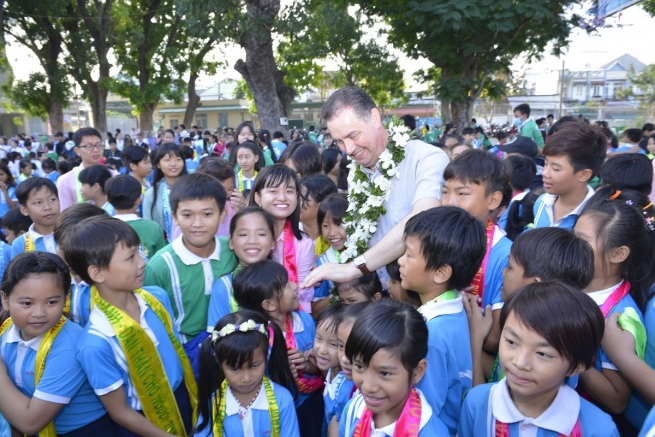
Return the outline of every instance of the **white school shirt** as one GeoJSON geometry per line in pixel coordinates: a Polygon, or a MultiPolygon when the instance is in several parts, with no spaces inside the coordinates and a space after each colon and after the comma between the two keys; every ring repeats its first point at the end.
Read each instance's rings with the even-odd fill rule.
{"type": "MultiPolygon", "coordinates": [[[[258,394],[252,405],[244,412],[243,419],[240,420],[243,428],[243,437],[255,437],[252,410],[256,409],[257,410],[268,411],[269,407],[264,384],[262,380],[258,394]]],[[[228,388],[226,395],[226,408],[225,412],[226,416],[231,416],[239,413],[239,403],[233,393],[231,388],[228,388]]]]}

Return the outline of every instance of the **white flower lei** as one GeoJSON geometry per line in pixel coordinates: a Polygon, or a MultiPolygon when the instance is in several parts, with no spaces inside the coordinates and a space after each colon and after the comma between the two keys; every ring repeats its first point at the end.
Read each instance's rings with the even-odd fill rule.
{"type": "Polygon", "coordinates": [[[379,157],[378,168],[380,175],[372,182],[359,164],[353,161],[348,165],[349,170],[348,181],[349,185],[348,194],[348,207],[344,220],[347,235],[346,248],[341,254],[341,262],[345,263],[364,253],[368,248],[368,244],[372,236],[377,230],[377,223],[380,216],[387,213],[382,203],[389,199],[393,187],[391,178],[401,178],[397,166],[405,157],[405,145],[412,137],[411,133],[401,120],[394,116],[386,126],[389,133],[387,146],[379,157]]]}

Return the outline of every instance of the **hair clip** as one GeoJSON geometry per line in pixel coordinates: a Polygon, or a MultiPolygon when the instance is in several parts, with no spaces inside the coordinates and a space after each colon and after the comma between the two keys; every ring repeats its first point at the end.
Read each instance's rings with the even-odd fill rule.
{"type": "Polygon", "coordinates": [[[645,210],[644,211],[651,207],[652,205],[653,207],[653,203],[652,201],[641,209],[645,210]]]}
{"type": "Polygon", "coordinates": [[[268,336],[267,328],[265,324],[261,324],[257,323],[251,319],[250,319],[245,322],[237,325],[233,324],[228,324],[223,327],[220,331],[213,330],[211,335],[212,339],[212,343],[216,342],[219,339],[227,336],[236,332],[242,332],[255,331],[259,332],[264,335],[268,336]]]}
{"type": "Polygon", "coordinates": [[[267,328],[268,336],[268,340],[269,344],[267,352],[267,362],[269,361],[274,343],[274,332],[271,321],[268,321],[267,328]]]}
{"type": "Polygon", "coordinates": [[[633,201],[629,199],[630,200],[626,200],[626,204],[631,206],[633,205],[633,201]]]}
{"type": "Polygon", "coordinates": [[[620,195],[621,194],[621,190],[616,190],[613,195],[612,194],[609,198],[609,200],[613,200],[617,199],[620,195]]]}
{"type": "Polygon", "coordinates": [[[646,217],[645,221],[647,226],[650,231],[655,231],[655,225],[653,222],[653,218],[651,217],[646,217]]]}

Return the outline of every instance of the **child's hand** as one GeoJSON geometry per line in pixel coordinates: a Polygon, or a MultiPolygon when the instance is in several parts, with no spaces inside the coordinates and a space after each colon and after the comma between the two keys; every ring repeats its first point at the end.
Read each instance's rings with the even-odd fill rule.
{"type": "Polygon", "coordinates": [[[300,371],[307,371],[307,361],[303,353],[297,349],[293,348],[288,351],[288,356],[291,367],[296,369],[300,371]]]}
{"type": "Polygon", "coordinates": [[[470,334],[472,342],[476,342],[481,345],[491,330],[493,322],[492,309],[491,305],[487,305],[484,311],[478,306],[479,296],[474,295],[467,293],[462,293],[463,299],[462,298],[463,305],[466,311],[469,324],[470,334]]]}
{"type": "Polygon", "coordinates": [[[238,211],[245,206],[245,200],[242,193],[239,191],[235,189],[232,193],[229,200],[235,209],[237,211],[238,211]]]}
{"type": "Polygon", "coordinates": [[[629,354],[636,355],[635,346],[635,340],[632,334],[622,329],[618,323],[618,318],[621,313],[613,313],[606,321],[605,329],[601,344],[602,348],[607,354],[610,359],[614,361],[612,356],[621,354],[622,355],[629,354]]]}
{"type": "Polygon", "coordinates": [[[309,350],[304,353],[304,354],[306,361],[307,361],[315,366],[317,365],[316,363],[316,359],[313,348],[309,350]]]}

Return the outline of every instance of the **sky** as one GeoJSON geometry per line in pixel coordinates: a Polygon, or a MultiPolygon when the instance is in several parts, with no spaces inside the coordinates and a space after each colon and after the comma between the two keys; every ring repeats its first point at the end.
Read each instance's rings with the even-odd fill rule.
{"type": "MultiPolygon", "coordinates": [[[[516,71],[528,69],[534,76],[540,73],[545,77],[552,77],[561,68],[563,59],[568,70],[585,70],[587,65],[596,68],[626,53],[633,55],[645,64],[655,64],[655,51],[652,47],[655,36],[655,20],[638,6],[632,6],[618,15],[607,19],[612,28],[603,28],[590,35],[580,29],[574,30],[570,38],[571,43],[565,54],[560,59],[545,52],[543,60],[526,66],[524,60],[517,59],[512,67],[516,71]]],[[[29,50],[17,44],[11,44],[7,49],[7,55],[17,78],[26,79],[31,72],[40,71],[40,66],[29,50]]],[[[221,72],[215,77],[200,77],[199,86],[209,86],[216,82],[225,78],[239,79],[240,75],[233,68],[234,64],[240,57],[245,59],[245,52],[240,47],[232,45],[224,45],[216,56],[227,57],[229,66],[226,70],[221,72]]],[[[429,67],[430,63],[426,59],[411,60],[399,51],[391,49],[398,56],[401,64],[405,71],[405,80],[408,90],[423,90],[425,86],[415,83],[411,75],[419,69],[429,67]]],[[[537,94],[549,94],[551,89],[537,90],[537,94]]],[[[334,69],[336,65],[325,65],[329,69],[334,69]]]]}

